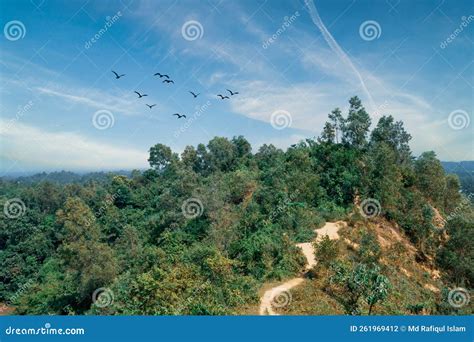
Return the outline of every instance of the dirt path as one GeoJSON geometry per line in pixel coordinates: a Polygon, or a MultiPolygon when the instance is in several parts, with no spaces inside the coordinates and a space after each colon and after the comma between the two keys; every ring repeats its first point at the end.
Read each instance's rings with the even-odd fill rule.
{"type": "MultiPolygon", "coordinates": [[[[289,304],[291,300],[290,289],[300,284],[304,281],[304,277],[296,277],[280,285],[265,291],[261,299],[259,313],[261,315],[279,315],[273,311],[273,307],[283,307],[289,304]]],[[[316,241],[321,240],[324,235],[328,235],[330,239],[339,239],[338,230],[346,224],[341,221],[337,222],[328,222],[321,228],[314,230],[318,235],[316,241]]],[[[308,271],[317,264],[315,257],[312,242],[298,243],[296,246],[301,248],[307,260],[307,264],[304,270],[308,271]]]]}

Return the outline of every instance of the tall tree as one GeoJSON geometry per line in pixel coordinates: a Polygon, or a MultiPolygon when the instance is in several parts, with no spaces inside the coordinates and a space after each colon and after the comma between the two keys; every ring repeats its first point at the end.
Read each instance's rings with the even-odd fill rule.
{"type": "Polygon", "coordinates": [[[440,209],[444,207],[444,203],[443,199],[446,188],[446,181],[444,168],[442,167],[441,163],[436,157],[435,152],[431,151],[429,152],[425,152],[415,161],[416,183],[417,188],[423,193],[425,197],[431,200],[436,207],[440,209]]]}
{"type": "Polygon", "coordinates": [[[407,133],[403,126],[403,122],[399,121],[395,122],[393,117],[390,115],[381,117],[378,122],[377,125],[371,134],[371,143],[380,143],[382,142],[386,144],[396,152],[397,156],[397,163],[404,163],[409,161],[411,157],[411,153],[409,145],[409,141],[411,140],[411,135],[407,133]]]}
{"type": "Polygon", "coordinates": [[[354,147],[359,149],[365,147],[367,143],[367,137],[371,123],[371,119],[365,109],[362,105],[361,100],[357,96],[350,98],[349,102],[350,106],[348,115],[344,125],[343,132],[343,142],[344,142],[354,147]]]}
{"type": "Polygon", "coordinates": [[[344,118],[343,118],[341,110],[339,108],[335,108],[330,114],[329,112],[328,118],[329,118],[334,131],[334,135],[336,143],[339,143],[339,137],[343,129],[344,125],[344,118]]]}

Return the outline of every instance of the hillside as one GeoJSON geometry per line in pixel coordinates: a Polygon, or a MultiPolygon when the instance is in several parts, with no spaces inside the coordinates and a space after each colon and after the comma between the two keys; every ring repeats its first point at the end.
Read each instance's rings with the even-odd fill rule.
{"type": "MultiPolygon", "coordinates": [[[[380,249],[376,257],[382,273],[386,275],[390,285],[386,299],[374,305],[371,314],[382,315],[439,314],[440,310],[445,314],[449,314],[455,311],[447,305],[440,306],[447,293],[441,277],[441,273],[433,263],[421,263],[416,256],[416,249],[404,235],[400,228],[385,220],[377,220],[368,224],[360,222],[352,222],[339,231],[341,237],[337,242],[338,257],[342,260],[359,260],[362,254],[361,250],[364,246],[364,237],[371,233],[377,238],[372,243],[380,249]]],[[[340,292],[340,288],[332,282],[333,272],[324,265],[313,267],[301,285],[292,289],[288,295],[289,304],[275,309],[279,314],[302,315],[320,315],[347,314],[346,302],[340,292]]],[[[368,314],[370,305],[362,300],[358,309],[363,314],[368,314]]],[[[463,308],[463,312],[468,313],[474,311],[472,303],[463,308]]]]}
{"type": "Polygon", "coordinates": [[[65,184],[61,182],[18,182],[6,180],[0,182],[0,200],[4,208],[0,228],[0,303],[7,305],[1,311],[19,314],[104,315],[221,315],[258,313],[265,291],[296,278],[300,278],[287,292],[291,294],[290,304],[276,307],[272,296],[265,311],[296,314],[398,314],[403,313],[462,314],[473,312],[468,300],[474,279],[474,224],[472,203],[460,190],[459,178],[446,173],[434,152],[426,152],[414,159],[409,146],[411,135],[391,116],[383,116],[370,132],[371,120],[358,97],[350,98],[348,114],[344,115],[338,108],[332,112],[319,138],[302,141],[284,151],[272,145],[264,145],[256,152],[242,135],[233,138],[215,137],[206,144],[187,146],[181,156],[159,142],[148,150],[150,169],[128,175],[109,175],[103,179],[65,184]],[[339,220],[348,224],[327,238],[321,235],[339,220]]]}

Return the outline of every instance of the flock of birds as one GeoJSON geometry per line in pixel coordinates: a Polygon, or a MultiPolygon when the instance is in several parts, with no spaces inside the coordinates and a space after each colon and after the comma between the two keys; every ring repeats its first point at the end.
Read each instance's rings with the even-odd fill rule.
{"type": "MultiPolygon", "coordinates": [[[[174,84],[174,81],[166,74],[162,74],[158,72],[153,75],[154,76],[158,76],[160,79],[164,78],[165,79],[161,82],[163,83],[168,84],[174,84]]],[[[112,70],[112,72],[117,80],[125,76],[125,74],[119,74],[116,72],[112,70]]],[[[231,89],[226,89],[230,96],[234,96],[239,94],[239,92],[230,90],[231,89]]],[[[178,113],[171,114],[177,117],[177,119],[184,118],[186,118],[186,115],[178,113]]],[[[142,98],[148,96],[147,94],[141,93],[137,91],[133,92],[138,95],[138,98],[142,98]]],[[[218,94],[217,95],[221,100],[230,99],[230,97],[226,95],[218,94]]],[[[192,91],[188,92],[195,98],[197,98],[200,94],[201,93],[196,93],[192,91]]],[[[148,108],[151,109],[157,105],[155,104],[149,104],[145,103],[148,108]]]]}

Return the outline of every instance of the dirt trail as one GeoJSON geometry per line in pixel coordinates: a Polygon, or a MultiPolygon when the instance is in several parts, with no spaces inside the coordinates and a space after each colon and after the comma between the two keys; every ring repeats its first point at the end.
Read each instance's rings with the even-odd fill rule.
{"type": "MultiPolygon", "coordinates": [[[[282,307],[288,305],[291,300],[290,289],[300,284],[304,281],[304,277],[296,277],[282,284],[265,291],[261,299],[259,313],[261,315],[279,315],[273,311],[273,307],[282,307]]],[[[338,232],[341,227],[345,225],[345,222],[340,221],[336,222],[328,222],[321,228],[314,230],[318,235],[316,241],[320,241],[324,235],[328,235],[330,239],[338,239],[339,237],[338,232]]],[[[315,257],[312,242],[301,243],[295,245],[300,247],[307,260],[307,264],[304,270],[308,271],[317,264],[315,257]]]]}

